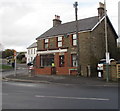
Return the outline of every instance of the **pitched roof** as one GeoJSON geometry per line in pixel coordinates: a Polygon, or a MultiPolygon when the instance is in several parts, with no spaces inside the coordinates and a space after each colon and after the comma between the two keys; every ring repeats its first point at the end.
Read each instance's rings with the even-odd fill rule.
{"type": "Polygon", "coordinates": [[[37,47],[37,43],[35,42],[26,49],[28,49],[37,47]]]}
{"type": "MultiPolygon", "coordinates": [[[[74,33],[76,30],[76,23],[77,22],[73,21],[71,22],[70,22],[62,24],[59,25],[51,28],[47,31],[41,35],[36,39],[39,39],[46,38],[54,36],[67,34],[72,33],[74,33]]],[[[80,31],[84,31],[91,30],[98,22],[99,21],[98,16],[94,16],[94,17],[87,18],[78,20],[78,29],[79,33],[80,31]]]]}

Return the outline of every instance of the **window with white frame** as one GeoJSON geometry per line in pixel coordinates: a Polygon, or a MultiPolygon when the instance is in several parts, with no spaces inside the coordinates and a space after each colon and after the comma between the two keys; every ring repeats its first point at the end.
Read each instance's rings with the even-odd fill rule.
{"type": "Polygon", "coordinates": [[[57,39],[57,43],[58,47],[62,47],[62,37],[60,35],[57,39]]]}
{"type": "Polygon", "coordinates": [[[30,49],[28,49],[28,56],[30,53],[30,49]]]}
{"type": "Polygon", "coordinates": [[[47,49],[49,45],[48,42],[49,44],[49,39],[45,39],[44,42],[44,48],[47,49]]]}
{"type": "Polygon", "coordinates": [[[77,38],[76,34],[73,34],[72,39],[72,45],[75,46],[77,45],[77,38]]]}
{"type": "Polygon", "coordinates": [[[77,67],[78,66],[77,59],[77,55],[75,54],[73,54],[71,55],[72,59],[72,65],[73,67],[77,67]]]}
{"type": "Polygon", "coordinates": [[[31,50],[31,55],[32,53],[32,48],[31,50]]]}
{"type": "Polygon", "coordinates": [[[33,57],[31,57],[31,61],[33,61],[33,57]]]}
{"type": "Polygon", "coordinates": [[[59,65],[60,67],[64,67],[64,55],[60,55],[59,58],[59,65]]]}
{"type": "Polygon", "coordinates": [[[34,54],[36,54],[36,49],[34,47],[34,54]]]}

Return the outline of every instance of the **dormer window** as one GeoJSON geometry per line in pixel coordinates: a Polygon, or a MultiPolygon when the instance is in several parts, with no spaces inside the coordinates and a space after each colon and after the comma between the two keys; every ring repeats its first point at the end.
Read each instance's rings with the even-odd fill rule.
{"type": "Polygon", "coordinates": [[[49,39],[45,39],[44,42],[44,48],[47,49],[49,45],[48,42],[49,44],[49,39]]]}
{"type": "Polygon", "coordinates": [[[77,39],[76,34],[73,34],[72,39],[72,45],[75,46],[77,45],[77,39]]]}
{"type": "Polygon", "coordinates": [[[60,35],[57,39],[57,45],[58,47],[62,47],[62,37],[60,35]]]}

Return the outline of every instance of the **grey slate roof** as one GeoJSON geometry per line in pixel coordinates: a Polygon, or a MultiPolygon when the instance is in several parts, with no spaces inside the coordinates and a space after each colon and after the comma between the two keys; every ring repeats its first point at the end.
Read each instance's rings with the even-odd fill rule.
{"type": "MultiPolygon", "coordinates": [[[[54,36],[67,34],[72,33],[74,33],[76,30],[76,22],[74,21],[72,22],[70,22],[58,25],[58,26],[50,28],[50,29],[41,35],[37,38],[35,39],[40,39],[54,36]]],[[[79,20],[78,21],[78,31],[81,32],[79,31],[84,31],[91,30],[98,22],[99,21],[98,16],[94,16],[94,17],[87,18],[79,20]]]]}
{"type": "Polygon", "coordinates": [[[28,49],[37,47],[37,43],[35,42],[26,49],[28,49]]]}

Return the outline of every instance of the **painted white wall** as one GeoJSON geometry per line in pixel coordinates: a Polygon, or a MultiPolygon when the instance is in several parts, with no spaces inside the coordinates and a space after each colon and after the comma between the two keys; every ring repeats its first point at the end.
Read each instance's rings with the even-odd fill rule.
{"type": "Polygon", "coordinates": [[[35,47],[36,48],[31,48],[27,49],[27,56],[26,54],[27,59],[27,63],[32,62],[36,56],[37,52],[37,48],[35,47]]]}

